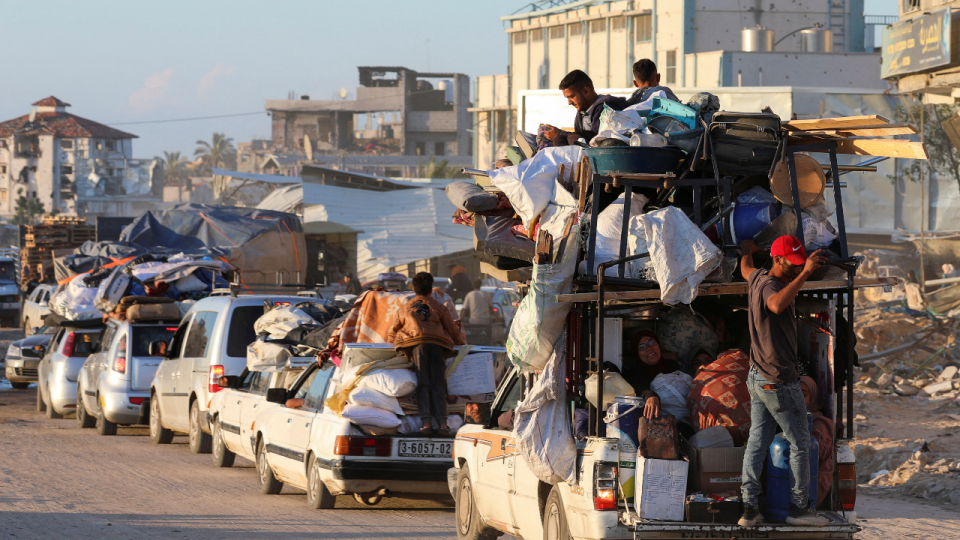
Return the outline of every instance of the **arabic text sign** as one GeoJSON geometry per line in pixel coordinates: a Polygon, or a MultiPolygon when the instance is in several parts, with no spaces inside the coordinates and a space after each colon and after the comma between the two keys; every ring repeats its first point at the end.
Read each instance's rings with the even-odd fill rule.
{"type": "Polygon", "coordinates": [[[911,20],[898,22],[883,29],[882,48],[882,63],[881,78],[887,78],[900,75],[920,72],[951,64],[951,18],[949,8],[915,17],[911,20]]]}

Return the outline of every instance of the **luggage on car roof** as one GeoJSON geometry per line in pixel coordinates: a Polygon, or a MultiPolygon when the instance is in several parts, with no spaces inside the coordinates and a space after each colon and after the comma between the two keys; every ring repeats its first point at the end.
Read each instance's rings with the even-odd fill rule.
{"type": "Polygon", "coordinates": [[[182,317],[180,309],[175,303],[152,303],[148,304],[136,303],[128,307],[126,311],[126,317],[128,321],[132,323],[156,320],[179,321],[182,317]]]}

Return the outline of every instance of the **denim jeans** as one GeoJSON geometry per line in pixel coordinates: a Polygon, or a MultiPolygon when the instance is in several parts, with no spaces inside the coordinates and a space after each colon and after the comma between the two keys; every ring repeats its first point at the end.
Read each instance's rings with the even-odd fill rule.
{"type": "Polygon", "coordinates": [[[742,480],[742,495],[744,504],[758,507],[758,497],[761,491],[760,479],[763,467],[778,425],[782,428],[784,436],[790,444],[791,490],[791,503],[798,508],[806,508],[809,504],[808,495],[810,478],[809,463],[810,436],[804,399],[798,380],[785,385],[776,384],[774,389],[766,390],[762,386],[773,384],[752,365],[746,382],[751,396],[751,426],[743,463],[742,480]]]}

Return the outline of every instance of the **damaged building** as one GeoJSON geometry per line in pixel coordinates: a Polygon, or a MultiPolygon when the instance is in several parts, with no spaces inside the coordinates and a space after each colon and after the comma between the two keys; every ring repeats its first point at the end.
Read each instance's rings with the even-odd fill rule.
{"type": "Polygon", "coordinates": [[[315,100],[304,94],[300,99],[266,100],[265,107],[271,117],[271,140],[256,140],[238,145],[238,171],[245,172],[299,176],[301,165],[306,163],[388,177],[417,176],[418,170],[432,156],[436,161],[445,160],[454,167],[472,165],[472,126],[469,76],[456,73],[424,73],[401,67],[359,67],[359,82],[354,99],[315,100]]]}
{"type": "Polygon", "coordinates": [[[33,108],[28,114],[0,123],[0,216],[10,218],[17,213],[17,200],[20,196],[39,199],[46,213],[56,210],[63,214],[85,216],[135,215],[152,208],[162,200],[162,174],[153,159],[133,159],[132,141],[138,136],[66,112],[70,104],[51,96],[33,103],[33,108]]]}

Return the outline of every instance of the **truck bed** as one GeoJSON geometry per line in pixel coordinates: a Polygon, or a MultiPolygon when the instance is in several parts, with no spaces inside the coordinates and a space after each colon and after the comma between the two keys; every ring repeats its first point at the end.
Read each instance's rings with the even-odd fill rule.
{"type": "MultiPolygon", "coordinates": [[[[785,523],[767,523],[759,524],[755,527],[742,527],[738,525],[724,524],[677,522],[660,521],[640,518],[635,512],[621,512],[621,521],[627,525],[634,534],[634,539],[729,539],[734,538],[743,539],[826,540],[851,539],[862,529],[855,522],[851,523],[841,515],[835,512],[820,512],[831,521],[828,525],[821,527],[792,526],[785,523]]],[[[855,521],[855,514],[847,513],[846,515],[855,521]]]]}

